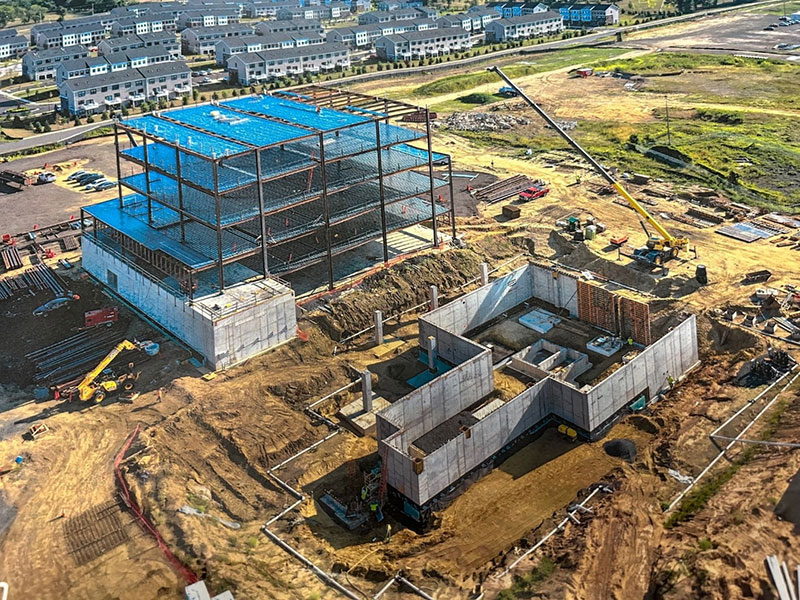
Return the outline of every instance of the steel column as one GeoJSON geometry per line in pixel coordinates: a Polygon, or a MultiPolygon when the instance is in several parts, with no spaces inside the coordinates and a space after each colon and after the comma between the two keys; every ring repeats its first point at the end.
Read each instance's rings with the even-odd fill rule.
{"type": "Polygon", "coordinates": [[[259,217],[261,236],[262,256],[264,275],[265,279],[269,276],[267,246],[267,238],[265,218],[264,214],[265,210],[263,192],[263,188],[261,180],[262,176],[260,150],[256,149],[255,152],[256,170],[257,186],[257,195],[259,207],[259,217]]]}
{"type": "Polygon", "coordinates": [[[147,138],[144,134],[143,137],[143,150],[144,166],[146,189],[148,224],[152,226],[152,213],[151,192],[150,179],[149,162],[147,138]]]}
{"type": "Polygon", "coordinates": [[[454,186],[453,179],[452,160],[452,156],[448,156],[449,189],[450,194],[452,233],[452,243],[455,243],[456,239],[456,219],[454,197],[454,186]]]}
{"type": "Polygon", "coordinates": [[[376,137],[376,143],[379,190],[379,194],[381,214],[382,234],[383,245],[384,263],[388,263],[389,259],[388,250],[387,221],[386,220],[385,195],[382,164],[381,138],[380,129],[380,121],[375,121],[376,137]]]}
{"type": "Polygon", "coordinates": [[[214,188],[214,196],[216,212],[216,227],[217,239],[218,261],[218,269],[219,291],[222,295],[224,287],[224,275],[223,252],[220,201],[218,187],[218,167],[217,160],[213,160],[212,165],[214,188]]]}
{"type": "Polygon", "coordinates": [[[438,246],[438,229],[436,211],[436,207],[435,188],[433,166],[431,134],[430,115],[428,107],[425,108],[427,142],[428,162],[430,185],[430,190],[432,209],[433,244],[434,247],[438,246]]]}
{"type": "Polygon", "coordinates": [[[319,133],[320,159],[322,186],[322,194],[326,236],[329,283],[329,288],[331,291],[334,287],[334,277],[332,257],[332,249],[330,225],[330,214],[327,190],[327,180],[326,165],[324,143],[324,133],[319,133]]]}
{"type": "Polygon", "coordinates": [[[179,211],[180,233],[181,242],[185,242],[184,213],[183,215],[184,208],[183,199],[181,161],[179,149],[177,145],[175,148],[176,160],[176,170],[177,182],[179,211]]]}
{"type": "Polygon", "coordinates": [[[122,199],[123,195],[122,191],[121,174],[120,148],[119,141],[119,134],[118,125],[115,119],[114,128],[114,137],[116,158],[117,181],[119,205],[120,209],[124,208],[122,199]]]}

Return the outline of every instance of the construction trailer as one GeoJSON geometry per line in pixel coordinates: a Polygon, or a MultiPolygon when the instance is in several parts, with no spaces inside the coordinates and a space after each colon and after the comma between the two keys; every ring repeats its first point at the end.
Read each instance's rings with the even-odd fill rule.
{"type": "Polygon", "coordinates": [[[480,288],[419,317],[419,343],[429,361],[440,365],[427,381],[377,414],[377,435],[386,492],[384,499],[409,521],[425,526],[434,510],[441,508],[475,479],[488,472],[548,424],[564,425],[584,440],[601,437],[625,411],[642,409],[699,363],[695,315],[689,316],[657,340],[651,338],[649,306],[545,263],[532,262],[480,288]],[[496,371],[518,380],[524,391],[512,397],[494,386],[496,371]]]}
{"type": "Polygon", "coordinates": [[[84,269],[196,350],[215,368],[226,367],[291,338],[296,330],[294,292],[284,279],[315,265],[326,266],[328,288],[348,272],[335,268],[344,255],[367,244],[380,243],[384,263],[400,253],[389,240],[391,234],[422,223],[431,223],[428,245],[437,246],[445,237],[443,227],[455,234],[453,207],[444,205],[436,189],[447,183],[434,177],[429,118],[416,128],[396,126],[392,121],[427,112],[412,105],[331,88],[312,86],[299,89],[168,110],[124,120],[115,124],[119,198],[82,208],[84,269]]]}

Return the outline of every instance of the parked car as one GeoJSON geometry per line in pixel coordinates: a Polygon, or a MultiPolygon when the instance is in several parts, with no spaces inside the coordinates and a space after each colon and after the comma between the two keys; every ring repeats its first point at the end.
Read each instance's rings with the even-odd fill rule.
{"type": "Polygon", "coordinates": [[[45,184],[55,182],[56,178],[55,174],[49,171],[46,171],[39,174],[37,178],[37,184],[45,184]]]}
{"type": "Polygon", "coordinates": [[[89,174],[89,172],[84,170],[80,170],[71,174],[67,177],[67,181],[73,181],[75,180],[79,177],[83,175],[89,174]]]}
{"type": "Polygon", "coordinates": [[[53,311],[68,305],[72,302],[78,300],[80,298],[77,294],[73,294],[68,291],[66,296],[57,297],[41,306],[40,306],[33,311],[33,316],[44,316],[53,311]]]}
{"type": "Polygon", "coordinates": [[[92,180],[102,177],[102,174],[96,173],[91,173],[91,172],[80,176],[73,181],[79,185],[84,185],[92,180]]]}
{"type": "Polygon", "coordinates": [[[116,182],[115,182],[108,180],[98,185],[95,185],[94,190],[95,191],[102,191],[113,188],[117,185],[116,182]]]}
{"type": "Polygon", "coordinates": [[[95,187],[109,181],[107,178],[103,177],[87,184],[84,188],[87,191],[91,191],[97,188],[95,187]]]}
{"type": "Polygon", "coordinates": [[[101,173],[96,173],[89,176],[78,181],[79,185],[86,185],[94,182],[105,177],[101,173]]]}
{"type": "Polygon", "coordinates": [[[523,201],[527,201],[543,197],[547,195],[551,190],[543,185],[545,184],[537,185],[539,184],[528,187],[519,194],[519,199],[523,201]]]}
{"type": "Polygon", "coordinates": [[[212,83],[212,79],[208,77],[203,77],[202,81],[201,79],[201,84],[207,84],[212,83]]]}
{"type": "Polygon", "coordinates": [[[766,31],[775,31],[776,29],[775,27],[770,25],[770,26],[765,27],[763,30],[766,31]]]}

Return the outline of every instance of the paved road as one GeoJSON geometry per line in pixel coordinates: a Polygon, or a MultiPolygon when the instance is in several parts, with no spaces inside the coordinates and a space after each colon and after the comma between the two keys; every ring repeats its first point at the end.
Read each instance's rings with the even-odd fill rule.
{"type": "Polygon", "coordinates": [[[10,141],[0,145],[0,155],[5,155],[14,154],[24,150],[40,146],[71,141],[75,141],[87,133],[100,127],[111,125],[113,123],[112,119],[57,131],[31,136],[22,140],[10,141]]]}
{"type": "MultiPolygon", "coordinates": [[[[527,47],[502,50],[486,55],[481,54],[476,56],[423,67],[425,71],[433,71],[482,62],[495,58],[516,54],[526,54],[561,48],[576,47],[596,44],[607,38],[613,38],[618,32],[628,33],[667,25],[685,21],[700,19],[710,15],[739,10],[746,10],[761,6],[779,4],[783,0],[765,0],[747,4],[711,9],[701,12],[677,16],[642,24],[616,28],[605,28],[594,33],[576,38],[554,41],[527,47]]],[[[43,145],[73,141],[91,130],[112,124],[111,119],[91,124],[33,136],[22,140],[0,144],[0,156],[16,153],[23,150],[43,145]]],[[[398,69],[354,75],[331,81],[330,85],[359,81],[366,81],[419,73],[419,67],[404,69],[398,69]]]]}

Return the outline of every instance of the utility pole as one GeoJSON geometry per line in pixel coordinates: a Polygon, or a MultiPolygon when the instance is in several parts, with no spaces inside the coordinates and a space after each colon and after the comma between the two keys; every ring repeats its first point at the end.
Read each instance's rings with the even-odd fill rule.
{"type": "Polygon", "coordinates": [[[671,146],[671,133],[669,115],[668,98],[669,97],[665,95],[665,99],[666,119],[667,124],[668,146],[672,147],[671,146]]]}

